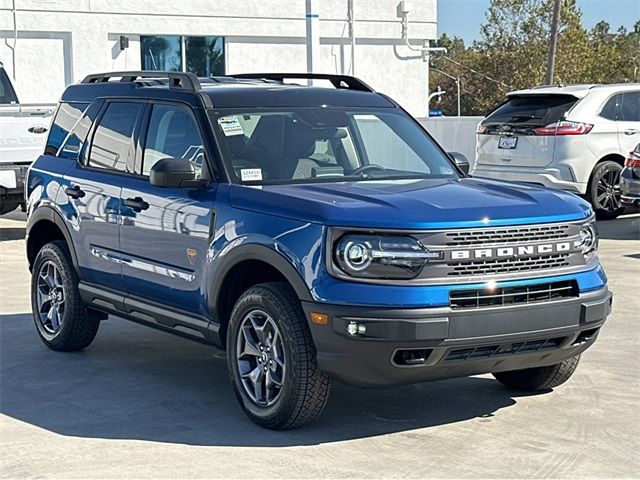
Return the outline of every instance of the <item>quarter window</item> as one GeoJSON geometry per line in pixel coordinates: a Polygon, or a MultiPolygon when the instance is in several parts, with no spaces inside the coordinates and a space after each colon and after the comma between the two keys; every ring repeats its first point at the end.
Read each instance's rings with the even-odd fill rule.
{"type": "Polygon", "coordinates": [[[135,151],[133,137],[136,123],[141,110],[141,105],[134,103],[115,102],[109,104],[105,112],[101,118],[94,134],[88,161],[89,166],[130,173],[136,173],[134,164],[135,156],[135,151]]]}
{"type": "Polygon", "coordinates": [[[45,154],[75,160],[77,160],[79,152],[86,137],[91,123],[90,119],[83,117],[83,112],[87,109],[88,103],[61,103],[56,113],[55,118],[51,126],[45,149],[45,154]]]}
{"type": "Polygon", "coordinates": [[[191,113],[186,108],[170,105],[163,105],[159,104],[153,106],[149,124],[143,158],[143,174],[148,175],[152,166],[159,160],[165,158],[185,158],[191,161],[195,167],[198,177],[201,176],[204,159],[204,149],[197,125],[191,113]]]}

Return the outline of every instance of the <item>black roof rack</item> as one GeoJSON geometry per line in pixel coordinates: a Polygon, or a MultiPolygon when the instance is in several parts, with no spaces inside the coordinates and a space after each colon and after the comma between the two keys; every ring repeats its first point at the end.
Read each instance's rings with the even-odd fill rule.
{"type": "Polygon", "coordinates": [[[356,77],[344,75],[305,73],[249,73],[247,74],[228,75],[226,76],[241,79],[252,79],[270,81],[284,82],[284,79],[309,79],[328,80],[335,88],[342,89],[348,89],[369,92],[375,92],[372,88],[364,82],[356,77]]]}
{"type": "Polygon", "coordinates": [[[161,71],[122,71],[120,72],[112,72],[88,75],[80,82],[85,84],[90,83],[98,83],[107,82],[112,78],[120,78],[120,82],[133,82],[139,79],[168,79],[170,88],[182,89],[192,91],[201,91],[201,86],[197,76],[193,73],[189,72],[161,71]]]}

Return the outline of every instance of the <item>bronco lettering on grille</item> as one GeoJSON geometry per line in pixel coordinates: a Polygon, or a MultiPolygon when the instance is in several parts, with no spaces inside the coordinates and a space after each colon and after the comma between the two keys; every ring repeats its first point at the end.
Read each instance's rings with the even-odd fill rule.
{"type": "Polygon", "coordinates": [[[536,254],[550,254],[560,252],[569,252],[571,249],[571,242],[560,242],[555,243],[510,247],[486,248],[462,250],[451,250],[451,259],[456,260],[486,258],[508,258],[524,256],[530,256],[536,254]]]}

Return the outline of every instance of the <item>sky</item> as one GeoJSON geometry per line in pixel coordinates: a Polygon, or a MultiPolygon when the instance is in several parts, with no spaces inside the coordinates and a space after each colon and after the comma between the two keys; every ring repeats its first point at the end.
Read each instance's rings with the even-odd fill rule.
{"type": "MultiPolygon", "coordinates": [[[[474,41],[480,39],[480,25],[486,21],[485,12],[490,4],[490,0],[437,0],[438,18],[438,35],[445,33],[451,36],[456,35],[463,38],[467,47],[474,41]]],[[[619,26],[624,26],[630,31],[635,22],[640,20],[640,0],[577,0],[577,3],[583,14],[583,25],[589,30],[602,19],[610,24],[613,31],[617,30],[619,26]]]]}

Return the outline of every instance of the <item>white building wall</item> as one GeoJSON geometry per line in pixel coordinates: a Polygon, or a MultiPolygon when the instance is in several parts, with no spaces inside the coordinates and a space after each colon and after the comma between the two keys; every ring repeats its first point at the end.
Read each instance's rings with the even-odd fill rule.
{"type": "MultiPolygon", "coordinates": [[[[141,64],[139,35],[212,35],[226,37],[226,73],[266,71],[306,72],[305,21],[305,0],[171,0],[15,0],[17,21],[14,25],[12,12],[13,0],[0,0],[0,60],[12,75],[14,59],[12,50],[14,27],[19,30],[15,51],[15,78],[23,102],[49,102],[58,99],[65,84],[79,81],[89,73],[125,69],[139,69],[141,64]],[[118,45],[119,35],[130,37],[130,47],[121,52],[118,45]]],[[[357,38],[355,74],[377,89],[392,96],[414,115],[424,116],[427,108],[428,69],[426,64],[403,44],[397,9],[398,0],[354,0],[357,38]]],[[[319,0],[322,73],[351,73],[349,30],[347,23],[347,0],[319,0]]],[[[409,36],[413,44],[421,44],[423,40],[436,38],[436,0],[411,1],[409,36]]]]}

